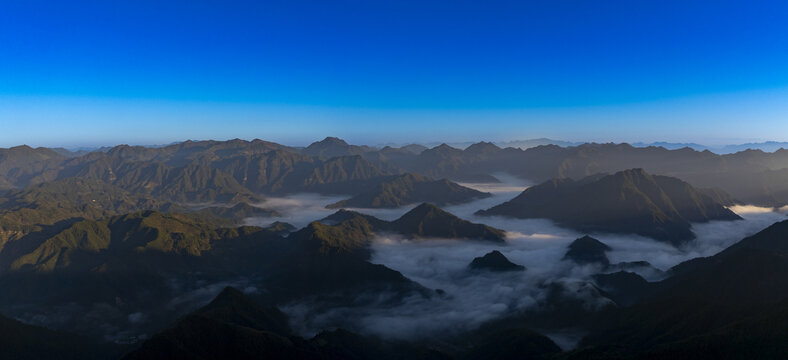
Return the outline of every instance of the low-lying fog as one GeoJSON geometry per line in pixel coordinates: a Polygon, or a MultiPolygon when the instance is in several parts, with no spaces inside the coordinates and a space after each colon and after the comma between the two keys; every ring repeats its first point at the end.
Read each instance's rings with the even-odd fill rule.
{"type": "MultiPolygon", "coordinates": [[[[484,223],[507,231],[507,243],[503,245],[463,240],[423,240],[417,241],[391,236],[382,236],[374,240],[372,262],[382,264],[429,288],[444,290],[448,295],[429,299],[417,296],[407,299],[398,306],[384,305],[359,308],[336,308],[316,313],[314,303],[290,304],[284,308],[300,331],[306,335],[339,325],[364,333],[391,338],[414,339],[438,334],[446,335],[472,329],[486,321],[522,310],[535,309],[546,294],[540,284],[559,283],[576,291],[567,292],[586,301],[588,306],[597,306],[607,301],[594,296],[592,290],[584,285],[590,276],[601,271],[593,266],[580,266],[561,260],[569,243],[585,234],[558,227],[548,220],[522,220],[499,217],[476,217],[473,213],[511,199],[528,186],[522,180],[502,174],[494,174],[503,182],[495,184],[462,184],[476,189],[492,193],[492,197],[454,206],[445,206],[445,210],[470,221],[484,223]],[[493,250],[499,250],[513,262],[527,267],[527,271],[518,273],[482,273],[469,271],[467,267],[474,257],[481,256],[493,250]]],[[[678,263],[695,257],[712,255],[743,238],[785,218],[785,214],[751,206],[738,206],[731,209],[743,217],[744,221],[719,221],[692,225],[697,239],[680,249],[645,237],[613,234],[590,234],[612,248],[608,255],[612,263],[628,261],[647,261],[660,270],[667,270],[678,263]]],[[[264,225],[276,220],[286,221],[300,227],[335,212],[323,207],[344,198],[302,194],[284,199],[272,198],[265,205],[284,213],[281,219],[248,219],[249,224],[264,225]]],[[[353,209],[386,220],[396,219],[417,204],[395,209],[353,209]]],[[[570,333],[552,337],[565,349],[574,346],[580,335],[570,333]]],[[[644,269],[638,272],[648,280],[660,280],[661,273],[644,269]]]]}

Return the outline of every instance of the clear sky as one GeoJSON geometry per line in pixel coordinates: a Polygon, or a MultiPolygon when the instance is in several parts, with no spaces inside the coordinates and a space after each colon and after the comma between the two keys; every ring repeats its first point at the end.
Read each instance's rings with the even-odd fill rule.
{"type": "Polygon", "coordinates": [[[333,134],[357,143],[425,141],[508,140],[547,137],[569,140],[620,141],[690,141],[713,144],[768,140],[788,141],[788,1],[609,1],[605,0],[467,1],[396,0],[354,1],[50,1],[4,0],[0,2],[0,145],[73,146],[125,143],[158,144],[187,139],[261,138],[298,146],[333,134]]]}

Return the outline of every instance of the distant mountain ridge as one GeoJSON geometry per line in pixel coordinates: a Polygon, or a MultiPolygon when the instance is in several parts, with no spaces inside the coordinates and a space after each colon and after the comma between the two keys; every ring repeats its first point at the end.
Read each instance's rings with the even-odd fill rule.
{"type": "Polygon", "coordinates": [[[384,181],[373,189],[355,196],[326,206],[328,208],[354,207],[359,208],[393,208],[420,202],[430,202],[438,205],[457,204],[477,199],[487,198],[492,195],[462,186],[446,179],[435,180],[412,173],[393,176],[390,180],[384,181]]]}
{"type": "MultiPolygon", "coordinates": [[[[746,150],[724,155],[683,147],[671,150],[673,145],[639,147],[626,144],[598,144],[594,143],[553,145],[544,144],[524,149],[482,142],[457,148],[444,144],[427,149],[416,146],[378,149],[348,144],[341,139],[328,138],[314,144],[311,149],[290,147],[261,140],[187,141],[158,148],[120,145],[106,151],[88,153],[81,156],[65,155],[51,149],[23,147],[0,149],[0,190],[21,188],[32,184],[75,176],[92,176],[112,183],[137,172],[131,168],[148,168],[146,178],[153,180],[158,178],[157,172],[176,174],[187,166],[205,167],[218,170],[255,194],[282,194],[307,191],[328,194],[344,194],[355,195],[371,189],[388,176],[410,172],[437,179],[445,178],[455,181],[476,182],[495,181],[490,174],[507,173],[537,184],[553,178],[579,178],[600,173],[609,173],[641,167],[650,172],[676,177],[702,188],[719,188],[730,194],[732,198],[745,203],[763,206],[788,206],[788,150],[779,150],[769,153],[758,150],[746,150]],[[154,163],[164,165],[167,169],[155,170],[154,163]],[[131,166],[129,162],[143,163],[131,166]]],[[[162,195],[193,199],[224,198],[221,188],[195,189],[188,194],[175,194],[167,189],[157,189],[154,181],[148,181],[150,188],[138,189],[150,194],[160,190],[162,195]]],[[[235,186],[222,179],[223,175],[217,174],[217,181],[231,187],[235,186]]],[[[196,183],[208,186],[216,180],[202,181],[196,183]]],[[[775,148],[779,143],[768,143],[775,148]]]]}
{"type": "Polygon", "coordinates": [[[482,224],[471,223],[443,210],[433,204],[421,203],[394,221],[385,221],[353,211],[340,210],[320,221],[334,225],[344,223],[351,220],[358,221],[368,226],[370,230],[384,233],[388,232],[416,238],[474,239],[497,242],[504,242],[506,236],[504,231],[482,224]]]}

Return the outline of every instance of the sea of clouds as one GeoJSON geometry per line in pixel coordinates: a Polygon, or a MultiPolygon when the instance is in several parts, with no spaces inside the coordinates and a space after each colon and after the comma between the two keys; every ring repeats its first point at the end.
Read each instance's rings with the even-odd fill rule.
{"type": "MultiPolygon", "coordinates": [[[[587,287],[590,276],[603,270],[593,265],[581,266],[562,259],[570,242],[586,234],[558,227],[549,220],[474,216],[477,210],[486,209],[515,197],[530,185],[522,180],[505,174],[494,174],[503,182],[492,184],[462,184],[489,193],[493,196],[464,204],[442,207],[447,211],[467,220],[486,224],[507,231],[506,244],[454,239],[413,240],[396,236],[381,236],[374,240],[372,262],[384,265],[429,288],[443,290],[446,295],[433,297],[413,296],[393,306],[384,293],[378,306],[325,308],[310,302],[288,304],[283,308],[299,331],[305,335],[338,326],[349,327],[362,333],[397,339],[416,339],[440,334],[448,335],[474,329],[485,322],[521,311],[536,308],[546,295],[544,284],[557,283],[573,290],[568,293],[583,299],[590,307],[604,305],[608,300],[597,296],[587,287]],[[498,249],[512,262],[526,266],[528,271],[511,273],[470,272],[468,265],[473,259],[498,249]]],[[[701,256],[710,256],[740,240],[786,218],[783,212],[750,206],[736,206],[731,209],[745,219],[741,221],[716,221],[692,225],[697,239],[680,248],[642,236],[598,233],[590,235],[613,248],[607,255],[612,262],[647,261],[664,272],[682,261],[701,256]]],[[[282,218],[248,219],[249,224],[264,225],[274,221],[285,221],[299,227],[331,214],[335,210],[324,209],[326,205],[348,197],[301,194],[284,198],[271,198],[265,205],[283,213],[282,218]]],[[[394,209],[352,209],[387,220],[394,220],[418,204],[394,209]]],[[[563,348],[571,348],[581,336],[567,329],[565,333],[556,332],[554,338],[563,348]]],[[[665,274],[644,269],[635,271],[650,281],[660,280],[665,274]]]]}

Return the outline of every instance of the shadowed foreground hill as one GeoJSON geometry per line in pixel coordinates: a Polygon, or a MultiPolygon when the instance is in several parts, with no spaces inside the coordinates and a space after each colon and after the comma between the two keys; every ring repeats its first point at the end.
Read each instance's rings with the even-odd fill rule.
{"type": "MultiPolygon", "coordinates": [[[[251,282],[256,287],[270,289],[272,298],[281,301],[324,295],[323,299],[347,302],[361,292],[388,291],[404,295],[413,292],[429,294],[427,290],[392,269],[367,261],[368,223],[350,221],[334,226],[315,223],[284,238],[292,229],[288,224],[278,223],[269,228],[246,227],[221,228],[192,216],[146,211],[111,217],[106,219],[78,221],[53,235],[23,247],[8,247],[2,251],[5,269],[0,275],[0,306],[23,304],[43,314],[66,307],[91,309],[97,303],[112,311],[100,319],[107,327],[120,328],[129,326],[127,315],[140,312],[147,315],[149,319],[140,331],[153,330],[178,313],[167,304],[185,291],[197,290],[210,283],[233,281],[251,282]]],[[[59,325],[82,334],[101,336],[103,329],[92,325],[96,320],[70,315],[57,320],[59,325]]]]}
{"type": "Polygon", "coordinates": [[[277,309],[256,304],[239,291],[232,288],[226,288],[208,305],[181,319],[172,327],[152,337],[135,350],[125,355],[123,360],[152,359],[344,359],[392,360],[397,359],[468,359],[550,359],[561,351],[549,338],[525,329],[506,329],[475,341],[473,346],[467,350],[437,350],[421,344],[388,341],[360,335],[341,329],[321,332],[309,340],[291,333],[287,325],[287,318],[277,309]]]}
{"type": "Polygon", "coordinates": [[[427,202],[439,205],[457,204],[492,196],[489,194],[465,187],[446,179],[438,180],[433,180],[414,173],[407,173],[383,182],[373,189],[350,198],[327,206],[327,208],[341,208],[345,207],[366,208],[394,208],[414,203],[427,202]]]}
{"type": "Polygon", "coordinates": [[[771,358],[788,350],[783,335],[788,333],[788,326],[785,321],[788,297],[788,221],[783,221],[745,239],[714,256],[687,261],[674,268],[674,276],[659,283],[653,284],[647,290],[655,292],[640,303],[612,314],[608,314],[583,341],[583,345],[593,345],[600,349],[613,344],[645,358],[691,358],[695,356],[738,359],[759,358],[771,358]]]}
{"type": "Polygon", "coordinates": [[[289,339],[290,332],[286,316],[277,309],[260,306],[244,296],[240,291],[228,287],[217,296],[211,303],[178,321],[175,326],[145,341],[140,348],[126,355],[123,359],[258,359],[262,358],[291,359],[318,359],[318,352],[306,346],[305,341],[294,342],[289,339]]]}
{"type": "Polygon", "coordinates": [[[114,344],[106,344],[86,338],[59,331],[55,331],[35,326],[24,324],[20,322],[0,315],[0,358],[5,359],[31,360],[40,359],[61,359],[65,360],[74,359],[116,359],[122,352],[122,347],[114,344]]]}
{"type": "Polygon", "coordinates": [[[272,265],[268,283],[273,292],[287,300],[323,293],[322,301],[352,301],[358,294],[379,291],[385,291],[403,295],[414,292],[428,296],[432,294],[420,285],[408,279],[398,272],[382,265],[368,263],[371,256],[370,244],[373,238],[380,234],[394,233],[413,238],[433,238],[472,239],[485,241],[504,242],[504,232],[481,224],[474,224],[458,218],[432,205],[422,204],[395,221],[389,222],[351,211],[341,210],[319,222],[314,222],[288,236],[287,241],[292,247],[281,260],[272,265]]]}
{"type": "Polygon", "coordinates": [[[178,321],[173,327],[158,334],[143,343],[139,348],[124,356],[125,360],[138,359],[325,359],[439,359],[449,358],[434,350],[404,343],[395,344],[361,336],[340,329],[321,333],[311,339],[305,339],[290,332],[286,316],[276,308],[260,306],[233,288],[226,288],[210,304],[178,321]]]}
{"type": "Polygon", "coordinates": [[[679,245],[696,237],[691,230],[691,223],[706,222],[713,220],[737,220],[741,218],[711,197],[678,179],[662,176],[653,176],[640,169],[633,169],[606,176],[591,176],[579,181],[568,179],[555,179],[527,189],[513,199],[490,209],[477,212],[476,214],[490,216],[496,215],[520,218],[547,218],[563,226],[586,232],[632,233],[679,245]]]}

